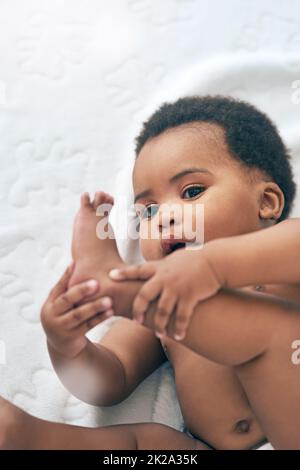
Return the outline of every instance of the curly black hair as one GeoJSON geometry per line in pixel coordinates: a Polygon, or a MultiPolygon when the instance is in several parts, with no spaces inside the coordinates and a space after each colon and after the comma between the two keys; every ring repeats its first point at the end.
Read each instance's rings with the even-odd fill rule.
{"type": "Polygon", "coordinates": [[[207,95],[203,96],[195,95],[180,98],[174,102],[164,102],[150,117],[147,121],[143,122],[143,127],[140,133],[135,139],[135,153],[136,159],[142,147],[148,140],[163,133],[165,130],[196,121],[219,125],[225,132],[225,138],[231,156],[240,162],[248,169],[259,169],[280,187],[284,195],[285,203],[281,216],[277,219],[276,224],[287,218],[292,208],[296,192],[296,185],[294,181],[289,151],[282,140],[278,130],[269,117],[250,103],[230,97],[218,95],[207,95]]]}

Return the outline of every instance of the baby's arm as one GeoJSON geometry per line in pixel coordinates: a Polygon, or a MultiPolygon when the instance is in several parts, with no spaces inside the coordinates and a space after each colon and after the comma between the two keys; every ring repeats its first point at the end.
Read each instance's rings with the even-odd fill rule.
{"type": "Polygon", "coordinates": [[[70,392],[78,398],[90,404],[97,406],[111,406],[124,400],[136,387],[143,380],[155,370],[166,358],[160,343],[155,337],[152,331],[144,328],[127,319],[121,319],[112,326],[102,339],[100,344],[89,341],[84,334],[106,318],[107,307],[103,306],[103,299],[90,300],[83,305],[78,305],[79,301],[90,296],[96,291],[96,285],[92,288],[85,282],[74,286],[68,289],[68,283],[71,272],[70,268],[52,290],[42,308],[41,321],[47,336],[47,345],[54,369],[61,381],[70,392]],[[140,356],[144,347],[145,354],[140,356]]]}
{"type": "Polygon", "coordinates": [[[159,367],[166,359],[162,346],[151,330],[138,325],[124,317],[116,321],[105,334],[98,344],[89,341],[80,354],[73,358],[69,358],[58,352],[48,342],[48,349],[53,366],[61,381],[72,394],[86,403],[97,406],[112,406],[121,402],[129,396],[142,381],[159,367]]]}
{"type": "Polygon", "coordinates": [[[79,399],[89,404],[96,406],[110,406],[120,402],[124,387],[124,372],[120,363],[114,354],[102,345],[97,345],[89,341],[81,352],[76,357],[68,357],[58,351],[47,341],[49,355],[54,369],[57,375],[67,390],[79,399]]]}
{"type": "Polygon", "coordinates": [[[221,238],[207,243],[205,249],[216,270],[225,281],[225,286],[231,288],[236,288],[259,284],[272,284],[291,283],[300,284],[300,218],[294,218],[285,220],[272,227],[241,235],[225,238],[221,238]]]}

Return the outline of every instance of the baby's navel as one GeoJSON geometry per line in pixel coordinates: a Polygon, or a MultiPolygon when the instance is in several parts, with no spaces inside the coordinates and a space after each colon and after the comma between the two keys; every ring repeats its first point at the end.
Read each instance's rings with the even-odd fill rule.
{"type": "Polygon", "coordinates": [[[235,431],[238,433],[248,433],[250,429],[250,422],[247,420],[240,420],[236,423],[235,427],[235,431]]]}
{"type": "Polygon", "coordinates": [[[253,286],[253,289],[257,291],[264,291],[265,289],[266,288],[262,285],[258,284],[258,285],[253,286]]]}

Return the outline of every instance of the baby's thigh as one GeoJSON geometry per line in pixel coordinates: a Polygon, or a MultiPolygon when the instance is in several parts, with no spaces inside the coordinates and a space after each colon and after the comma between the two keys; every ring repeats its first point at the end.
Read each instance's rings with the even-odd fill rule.
{"type": "Polygon", "coordinates": [[[137,444],[137,449],[142,450],[158,449],[159,450],[210,450],[210,448],[200,441],[188,436],[184,433],[166,425],[155,423],[139,423],[133,425],[137,444]]]}

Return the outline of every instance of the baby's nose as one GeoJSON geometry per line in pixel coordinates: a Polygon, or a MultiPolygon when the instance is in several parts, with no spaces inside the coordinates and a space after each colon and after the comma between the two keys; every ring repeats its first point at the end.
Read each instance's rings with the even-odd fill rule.
{"type": "Polygon", "coordinates": [[[162,229],[170,226],[174,224],[175,222],[175,218],[174,214],[159,212],[159,228],[162,229]]]}
{"type": "Polygon", "coordinates": [[[158,216],[158,222],[160,230],[165,229],[163,228],[168,228],[173,225],[178,226],[182,224],[182,215],[181,211],[174,209],[176,210],[160,210],[158,216]]]}

